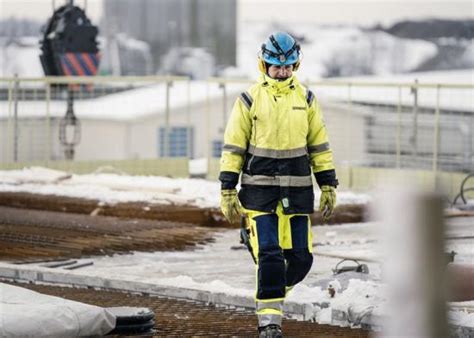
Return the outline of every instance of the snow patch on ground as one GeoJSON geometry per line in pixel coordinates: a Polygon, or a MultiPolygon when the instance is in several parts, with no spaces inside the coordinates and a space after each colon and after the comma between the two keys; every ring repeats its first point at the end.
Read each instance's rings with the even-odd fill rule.
{"type": "MultiPolygon", "coordinates": [[[[36,194],[63,196],[96,200],[106,204],[113,204],[125,202],[143,202],[182,205],[191,205],[204,208],[218,208],[220,197],[220,182],[201,179],[172,178],[155,176],[135,176],[99,173],[95,174],[78,175],[40,167],[31,167],[18,170],[0,171],[0,191],[11,192],[24,192],[36,194]]],[[[342,192],[338,193],[338,204],[364,204],[370,202],[370,196],[366,194],[357,194],[353,192],[342,192]]],[[[319,202],[319,188],[315,193],[315,203],[319,202]]]]}

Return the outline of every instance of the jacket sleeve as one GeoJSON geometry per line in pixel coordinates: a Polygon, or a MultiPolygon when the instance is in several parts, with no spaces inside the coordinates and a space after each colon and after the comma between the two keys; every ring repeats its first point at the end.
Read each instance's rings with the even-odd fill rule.
{"type": "Polygon", "coordinates": [[[317,182],[319,186],[328,185],[336,187],[338,183],[336,176],[335,168],[333,160],[332,151],[330,147],[327,133],[323,118],[321,109],[317,101],[311,93],[309,103],[309,110],[308,114],[309,128],[307,139],[307,146],[312,168],[317,182]]]}
{"type": "Polygon", "coordinates": [[[237,185],[240,172],[244,162],[245,153],[246,153],[251,132],[251,121],[249,109],[250,108],[243,100],[242,96],[236,100],[234,105],[228,122],[226,128],[224,136],[224,143],[220,163],[220,172],[219,179],[222,184],[222,189],[233,189],[237,185]]]}

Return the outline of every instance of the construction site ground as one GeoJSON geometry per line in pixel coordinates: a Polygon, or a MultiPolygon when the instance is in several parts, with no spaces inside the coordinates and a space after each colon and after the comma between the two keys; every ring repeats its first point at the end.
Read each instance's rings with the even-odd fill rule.
{"type": "MultiPolygon", "coordinates": [[[[156,206],[150,207],[131,204],[127,207],[101,207],[91,201],[53,196],[43,196],[21,193],[1,193],[0,198],[0,261],[8,262],[25,263],[126,253],[133,251],[154,251],[189,250],[197,245],[211,242],[215,233],[221,231],[226,224],[221,222],[219,216],[214,215],[209,211],[202,212],[196,208],[182,208],[174,206],[156,206]],[[215,220],[206,226],[202,226],[207,220],[215,220]]],[[[174,337],[191,336],[254,336],[256,331],[256,318],[252,311],[218,307],[212,305],[176,299],[168,299],[147,295],[140,295],[124,292],[86,288],[78,288],[30,283],[17,285],[43,293],[105,307],[116,306],[131,306],[148,307],[156,313],[156,322],[152,336],[174,337]]],[[[363,330],[337,327],[309,322],[284,319],[283,330],[286,337],[367,337],[370,332],[363,330]]]]}
{"type": "MultiPolygon", "coordinates": [[[[193,336],[208,337],[249,337],[256,336],[256,317],[252,312],[243,310],[224,308],[193,302],[181,300],[160,298],[146,295],[141,295],[111,291],[32,284],[15,283],[14,285],[24,287],[42,293],[104,307],[126,306],[139,307],[146,307],[152,309],[155,314],[155,325],[151,334],[145,336],[166,337],[189,337],[193,336]]],[[[338,327],[288,319],[283,319],[283,333],[285,337],[368,337],[371,332],[363,330],[338,327]]]]}

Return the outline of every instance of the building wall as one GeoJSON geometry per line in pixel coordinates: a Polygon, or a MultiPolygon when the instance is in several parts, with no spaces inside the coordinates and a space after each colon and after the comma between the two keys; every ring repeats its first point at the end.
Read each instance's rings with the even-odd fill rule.
{"type": "Polygon", "coordinates": [[[59,119],[53,117],[47,125],[46,118],[19,118],[16,129],[13,119],[0,119],[0,161],[4,162],[23,161],[31,161],[44,160],[49,156],[53,160],[59,160],[65,158],[60,146],[59,139],[59,119]],[[17,132],[15,137],[15,128],[17,132]]]}
{"type": "MultiPolygon", "coordinates": [[[[198,158],[207,156],[207,152],[210,147],[207,143],[208,134],[211,140],[221,140],[223,137],[223,124],[222,99],[212,99],[208,105],[204,102],[192,106],[188,115],[188,108],[172,109],[170,117],[170,127],[185,127],[192,126],[194,136],[191,146],[193,150],[194,158],[198,158]],[[209,127],[206,126],[209,122],[209,127]]],[[[160,127],[165,127],[165,116],[161,114],[152,114],[146,118],[137,120],[131,122],[128,130],[130,142],[128,153],[132,158],[154,158],[159,156],[158,131],[160,127]]],[[[228,103],[235,100],[237,94],[229,95],[228,103]]]]}
{"type": "Polygon", "coordinates": [[[81,139],[80,143],[75,149],[75,160],[112,160],[127,159],[127,154],[126,150],[129,145],[129,140],[127,136],[127,124],[124,122],[101,120],[81,119],[82,128],[81,129],[81,139]]]}
{"type": "Polygon", "coordinates": [[[102,32],[107,36],[117,32],[123,32],[135,38],[150,43],[155,66],[160,66],[160,57],[173,47],[204,47],[215,56],[217,65],[236,65],[236,42],[237,0],[110,0],[104,0],[104,11],[105,15],[101,25],[102,32]]]}

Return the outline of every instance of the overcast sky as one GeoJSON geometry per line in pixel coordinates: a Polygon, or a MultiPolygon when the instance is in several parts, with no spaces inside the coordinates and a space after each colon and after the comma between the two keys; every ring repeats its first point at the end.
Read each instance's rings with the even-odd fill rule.
{"type": "MultiPolygon", "coordinates": [[[[437,18],[474,19],[474,2],[469,0],[360,0],[239,0],[239,19],[243,21],[247,20],[268,22],[269,20],[289,23],[297,21],[302,22],[327,24],[334,23],[368,25],[379,23],[386,25],[402,19],[437,18]]],[[[57,7],[64,4],[67,0],[0,0],[0,18],[6,18],[12,16],[19,18],[33,18],[44,21],[51,15],[53,4],[57,7]]],[[[75,0],[75,4],[83,8],[87,3],[87,12],[92,21],[97,23],[102,14],[102,0],[75,0]]]]}

